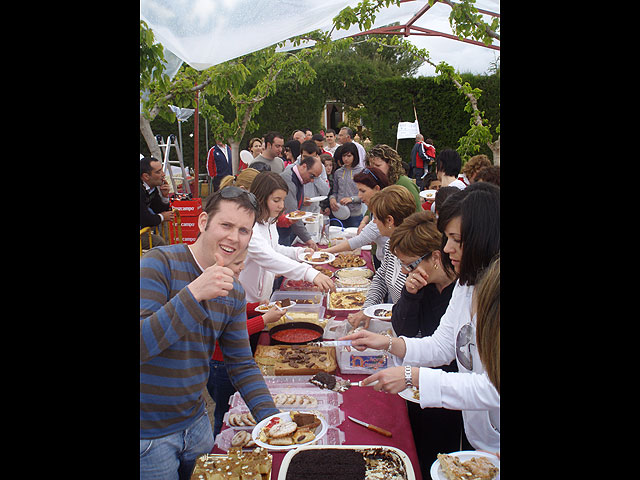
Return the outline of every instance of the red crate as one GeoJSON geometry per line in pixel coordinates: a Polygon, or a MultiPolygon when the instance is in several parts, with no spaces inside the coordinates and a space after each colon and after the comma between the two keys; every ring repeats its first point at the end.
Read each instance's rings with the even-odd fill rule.
{"type": "Polygon", "coordinates": [[[202,198],[197,198],[192,200],[174,200],[171,204],[172,208],[177,209],[180,213],[181,217],[197,217],[202,211],[202,198]]]}

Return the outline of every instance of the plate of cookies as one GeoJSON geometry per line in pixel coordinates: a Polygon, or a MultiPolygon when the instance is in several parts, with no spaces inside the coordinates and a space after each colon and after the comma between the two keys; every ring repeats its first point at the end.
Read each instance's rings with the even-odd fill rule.
{"type": "Polygon", "coordinates": [[[254,428],[251,434],[252,440],[259,446],[271,450],[285,451],[304,445],[312,444],[325,436],[328,429],[328,425],[325,419],[311,412],[293,411],[283,412],[271,416],[258,423],[254,428]]]}
{"type": "Polygon", "coordinates": [[[315,265],[326,264],[335,260],[335,255],[331,253],[320,250],[315,252],[309,252],[301,251],[298,256],[298,259],[309,264],[315,265]]]}

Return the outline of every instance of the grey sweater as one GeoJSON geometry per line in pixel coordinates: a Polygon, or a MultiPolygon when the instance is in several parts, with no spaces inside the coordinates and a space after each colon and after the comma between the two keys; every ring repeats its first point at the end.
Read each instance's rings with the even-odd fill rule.
{"type": "Polygon", "coordinates": [[[340,204],[340,200],[345,197],[352,197],[352,202],[347,205],[351,213],[351,216],[356,216],[361,214],[361,201],[358,195],[358,190],[356,184],[353,180],[353,176],[359,173],[364,169],[358,165],[353,168],[343,166],[336,170],[332,177],[334,177],[333,192],[331,196],[333,198],[340,204]]]}

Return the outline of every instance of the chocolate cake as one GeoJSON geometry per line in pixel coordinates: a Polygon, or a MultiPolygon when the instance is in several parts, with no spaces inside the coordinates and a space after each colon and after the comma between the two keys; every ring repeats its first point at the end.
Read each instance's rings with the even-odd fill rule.
{"type": "Polygon", "coordinates": [[[336,380],[335,376],[330,374],[326,372],[319,372],[313,377],[308,381],[311,383],[321,388],[326,388],[330,390],[334,388],[336,384],[336,380]]]}
{"type": "Polygon", "coordinates": [[[365,461],[362,453],[352,450],[330,449],[314,450],[299,451],[292,459],[287,469],[286,480],[325,480],[330,477],[333,480],[363,480],[365,477],[365,461]]]}

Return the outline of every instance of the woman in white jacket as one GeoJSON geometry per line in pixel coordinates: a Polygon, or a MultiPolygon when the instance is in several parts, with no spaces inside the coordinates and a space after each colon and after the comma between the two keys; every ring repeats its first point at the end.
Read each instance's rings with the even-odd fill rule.
{"type": "Polygon", "coordinates": [[[239,276],[239,280],[245,290],[247,302],[267,302],[272,295],[273,283],[276,275],[282,275],[287,278],[312,282],[324,292],[331,290],[335,291],[335,286],[329,277],[316,270],[310,265],[299,261],[298,256],[300,252],[313,252],[312,248],[283,246],[278,243],[279,238],[275,222],[284,209],[284,200],[288,191],[287,184],[279,174],[268,171],[262,171],[254,180],[251,186],[251,191],[256,197],[258,204],[258,213],[249,245],[244,269],[239,276]]]}
{"type": "MultiPolygon", "coordinates": [[[[452,266],[459,275],[447,310],[441,318],[439,326],[431,336],[421,338],[393,337],[361,331],[342,338],[352,341],[353,347],[361,351],[368,347],[388,351],[399,366],[388,368],[365,379],[363,383],[368,384],[378,380],[375,390],[396,394],[411,385],[419,387],[420,407],[439,407],[462,410],[465,434],[473,448],[494,452],[500,452],[500,395],[489,379],[478,354],[475,330],[476,316],[472,311],[472,298],[475,283],[500,250],[500,204],[499,187],[482,181],[451,195],[443,205],[438,221],[438,227],[443,233],[443,265],[452,266]],[[459,372],[446,372],[432,367],[449,364],[455,357],[459,372]]],[[[425,271],[414,263],[404,267],[410,271],[405,284],[407,291],[414,294],[430,281],[425,271]]]]}

